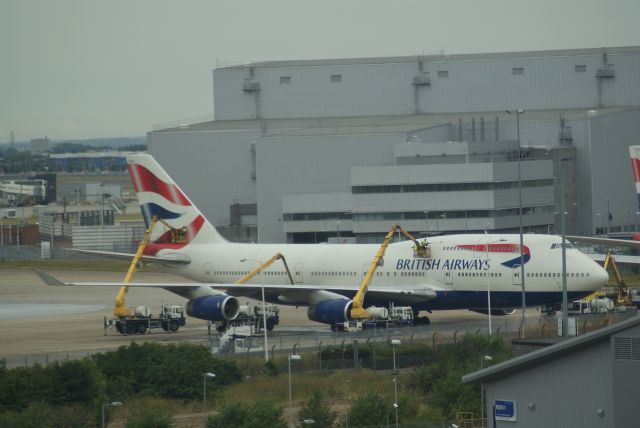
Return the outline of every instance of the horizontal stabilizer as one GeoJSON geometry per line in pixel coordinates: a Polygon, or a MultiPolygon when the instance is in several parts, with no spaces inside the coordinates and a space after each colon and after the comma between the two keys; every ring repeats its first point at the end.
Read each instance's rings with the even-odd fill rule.
{"type": "MultiPolygon", "coordinates": [[[[141,258],[142,261],[148,263],[158,263],[180,265],[189,264],[190,260],[188,256],[178,253],[173,253],[161,256],[153,256],[143,255],[141,258]]],[[[66,250],[84,254],[103,256],[104,257],[117,259],[131,261],[136,254],[132,254],[93,250],[68,249],[66,250]]]]}
{"type": "Polygon", "coordinates": [[[66,286],[71,285],[73,284],[68,284],[63,282],[41,270],[35,270],[34,272],[38,275],[47,286],[66,286]]]}

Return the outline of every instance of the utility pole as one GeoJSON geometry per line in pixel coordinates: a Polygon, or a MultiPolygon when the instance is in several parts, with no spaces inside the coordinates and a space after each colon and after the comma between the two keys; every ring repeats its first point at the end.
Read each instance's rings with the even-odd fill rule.
{"type": "Polygon", "coordinates": [[[525,333],[526,315],[525,277],[524,262],[523,222],[522,199],[522,185],[521,162],[521,146],[520,135],[519,118],[520,114],[524,113],[523,109],[518,108],[513,111],[507,110],[506,112],[512,116],[515,112],[516,118],[517,137],[518,151],[517,149],[518,157],[517,163],[518,177],[519,221],[520,262],[521,292],[522,301],[521,338],[524,338],[525,333]]]}

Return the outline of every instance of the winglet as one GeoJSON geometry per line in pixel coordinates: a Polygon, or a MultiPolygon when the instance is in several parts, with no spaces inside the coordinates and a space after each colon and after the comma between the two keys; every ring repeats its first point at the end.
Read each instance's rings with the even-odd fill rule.
{"type": "Polygon", "coordinates": [[[47,286],[67,286],[70,284],[67,284],[57,279],[43,271],[39,270],[35,270],[34,272],[38,275],[47,286]]]}

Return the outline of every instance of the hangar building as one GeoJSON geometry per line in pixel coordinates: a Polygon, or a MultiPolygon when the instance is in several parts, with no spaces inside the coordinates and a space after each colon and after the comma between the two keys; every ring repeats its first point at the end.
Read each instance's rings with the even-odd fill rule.
{"type": "Polygon", "coordinates": [[[519,185],[522,189],[523,223],[526,231],[558,233],[561,188],[567,193],[567,233],[587,234],[635,230],[640,219],[627,146],[636,144],[640,130],[640,47],[408,57],[265,62],[214,69],[213,74],[215,121],[193,123],[184,121],[155,129],[148,134],[149,150],[217,227],[232,224],[232,206],[257,204],[257,214],[246,216],[255,232],[245,234],[245,239],[267,242],[315,242],[348,237],[359,242],[380,241],[393,221],[414,233],[430,234],[480,230],[517,231],[519,224],[519,185]]]}
{"type": "Polygon", "coordinates": [[[622,322],[556,344],[463,376],[462,383],[481,383],[486,392],[486,414],[490,415],[486,427],[599,427],[627,427],[638,426],[637,407],[637,386],[640,381],[640,317],[635,315],[622,322]]]}

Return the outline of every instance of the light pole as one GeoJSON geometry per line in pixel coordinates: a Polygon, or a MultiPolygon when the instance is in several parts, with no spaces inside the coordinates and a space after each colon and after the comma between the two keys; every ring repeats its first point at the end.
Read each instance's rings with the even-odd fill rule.
{"type": "Polygon", "coordinates": [[[612,216],[610,208],[610,201],[611,200],[607,199],[607,222],[606,235],[608,238],[610,231],[610,223],[612,216]]]}
{"type": "MultiPolygon", "coordinates": [[[[267,325],[266,320],[266,311],[265,294],[264,283],[262,280],[262,268],[258,273],[259,280],[261,284],[262,299],[263,327],[264,338],[264,342],[265,362],[268,362],[269,359],[268,352],[267,325]]],[[[239,261],[244,262],[248,260],[252,261],[256,263],[260,266],[263,264],[257,260],[244,258],[239,261]]]]}
{"type": "Polygon", "coordinates": [[[122,406],[122,402],[116,401],[111,402],[102,404],[101,409],[101,427],[104,428],[105,426],[105,408],[109,406],[112,407],[118,407],[122,406]]]}
{"type": "MultiPolygon", "coordinates": [[[[600,221],[601,214],[600,212],[596,212],[595,217],[596,215],[595,229],[598,229],[597,226],[600,221]]],[[[602,236],[603,231],[602,230],[603,228],[600,229],[600,233],[602,236]]],[[[602,222],[603,224],[603,221],[602,222]]],[[[597,236],[597,233],[596,234],[597,236]]]]}
{"type": "Polygon", "coordinates": [[[205,372],[204,374],[203,372],[203,411],[204,425],[206,428],[207,422],[207,416],[206,412],[207,406],[206,402],[207,380],[209,378],[214,378],[217,376],[213,373],[209,372],[205,372]]]}
{"type": "Polygon", "coordinates": [[[562,244],[562,336],[565,337],[568,335],[568,307],[567,284],[566,261],[566,242],[565,237],[566,233],[565,226],[565,217],[567,213],[565,211],[565,175],[563,165],[571,159],[564,157],[561,161],[561,222],[562,244]]]}
{"type": "Polygon", "coordinates": [[[301,356],[297,354],[293,354],[288,356],[288,375],[289,397],[289,422],[291,426],[292,416],[292,388],[291,361],[294,360],[301,360],[301,356]]]}
{"type": "Polygon", "coordinates": [[[396,346],[400,345],[401,341],[397,339],[392,339],[391,343],[393,351],[393,373],[394,393],[395,401],[393,405],[395,413],[395,422],[396,428],[400,427],[399,426],[398,413],[398,403],[397,382],[397,378],[398,372],[396,364],[396,346]]]}
{"type": "Polygon", "coordinates": [[[521,333],[523,339],[524,337],[526,319],[526,307],[525,284],[524,259],[523,225],[522,196],[522,185],[521,162],[521,146],[520,135],[519,116],[524,113],[524,109],[518,108],[513,111],[507,110],[506,112],[511,115],[515,112],[516,118],[518,152],[517,170],[518,174],[519,223],[520,258],[521,282],[522,315],[521,324],[522,324],[521,333]]]}
{"type": "Polygon", "coordinates": [[[428,215],[429,211],[427,210],[425,210],[425,224],[426,228],[425,233],[427,237],[429,236],[428,219],[428,215]]]}
{"type": "MultiPolygon", "coordinates": [[[[348,384],[350,383],[351,379],[346,379],[344,385],[344,394],[345,406],[348,402],[348,398],[347,391],[348,384]]],[[[348,416],[349,410],[347,406],[345,414],[345,428],[348,428],[348,416]]]]}
{"type": "MultiPolygon", "coordinates": [[[[492,321],[491,304],[490,281],[490,277],[487,272],[484,273],[487,274],[487,290],[488,312],[489,336],[492,336],[492,321]]],[[[505,239],[496,240],[489,242],[489,236],[485,229],[485,235],[487,236],[486,249],[485,247],[486,253],[486,264],[488,270],[489,264],[489,244],[496,242],[504,242],[505,239]]]]}
{"type": "MultiPolygon", "coordinates": [[[[485,393],[483,384],[481,384],[481,419],[484,419],[484,403],[485,399],[484,394],[485,393]]],[[[480,368],[483,369],[484,367],[484,361],[492,361],[492,356],[488,355],[485,355],[480,358],[480,368]]]]}

